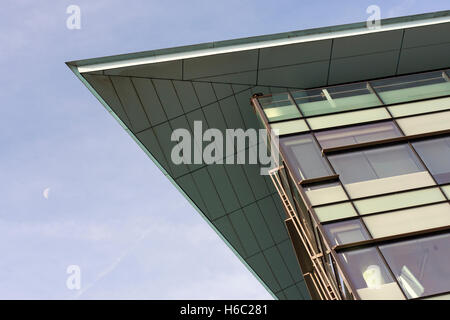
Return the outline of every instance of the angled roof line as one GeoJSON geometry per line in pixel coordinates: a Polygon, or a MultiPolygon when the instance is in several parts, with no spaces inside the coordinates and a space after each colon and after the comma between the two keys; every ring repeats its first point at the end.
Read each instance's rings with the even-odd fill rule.
{"type": "Polygon", "coordinates": [[[299,43],[351,36],[395,30],[406,28],[411,28],[428,25],[450,22],[450,10],[394,18],[382,19],[380,28],[368,29],[365,22],[361,22],[336,26],[318,28],[260,36],[214,42],[164,49],[155,50],[97,58],[67,62],[67,64],[77,67],[79,72],[81,73],[132,66],[178,60],[211,55],[241,51],[299,43]]]}

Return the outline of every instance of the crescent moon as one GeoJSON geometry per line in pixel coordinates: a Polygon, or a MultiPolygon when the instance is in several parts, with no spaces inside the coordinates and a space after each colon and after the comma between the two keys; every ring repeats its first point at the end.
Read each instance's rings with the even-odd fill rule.
{"type": "Polygon", "coordinates": [[[46,188],[43,192],[43,195],[45,199],[48,199],[49,195],[50,188],[46,188]]]}

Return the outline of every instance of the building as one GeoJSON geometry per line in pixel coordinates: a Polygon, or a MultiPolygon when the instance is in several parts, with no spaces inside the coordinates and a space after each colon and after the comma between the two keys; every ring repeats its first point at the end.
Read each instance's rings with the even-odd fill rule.
{"type": "MultiPolygon", "coordinates": [[[[450,81],[450,11],[381,20],[380,28],[367,28],[367,22],[183,47],[77,61],[67,63],[71,69],[190,202],[276,299],[380,299],[449,298],[450,286],[450,81]],[[204,128],[235,129],[267,128],[277,130],[281,161],[269,176],[260,174],[260,164],[174,163],[170,155],[176,143],[170,139],[172,132],[179,127],[194,132],[194,121],[201,121],[204,128]]],[[[240,150],[235,149],[222,155],[224,159],[235,157],[240,150]]]]}

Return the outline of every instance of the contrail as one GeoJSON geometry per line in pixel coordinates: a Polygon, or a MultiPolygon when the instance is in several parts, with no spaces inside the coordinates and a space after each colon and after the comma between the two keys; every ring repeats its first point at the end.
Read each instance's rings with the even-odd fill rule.
{"type": "Polygon", "coordinates": [[[142,233],[140,237],[136,240],[136,242],[124,251],[117,259],[101,272],[98,275],[92,282],[79,291],[78,291],[74,297],[74,299],[79,299],[82,294],[83,294],[93,286],[100,280],[114,270],[127,255],[146,237],[150,230],[150,227],[149,229],[142,233]]]}

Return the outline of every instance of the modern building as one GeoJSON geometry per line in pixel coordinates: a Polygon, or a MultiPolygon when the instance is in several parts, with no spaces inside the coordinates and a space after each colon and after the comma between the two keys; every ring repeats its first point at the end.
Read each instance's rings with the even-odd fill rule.
{"type": "MultiPolygon", "coordinates": [[[[450,22],[450,11],[381,20],[379,28],[367,27],[366,22],[242,39],[69,62],[69,67],[190,202],[276,299],[450,299],[450,22]],[[260,164],[227,164],[226,160],[242,151],[237,148],[223,154],[221,163],[174,163],[170,155],[177,142],[170,139],[174,129],[183,128],[194,133],[194,121],[200,121],[204,129],[215,128],[225,134],[226,129],[275,129],[280,144],[271,149],[272,155],[280,153],[280,162],[266,175],[261,175],[260,164]]],[[[259,145],[245,145],[247,151],[259,145]]]]}

